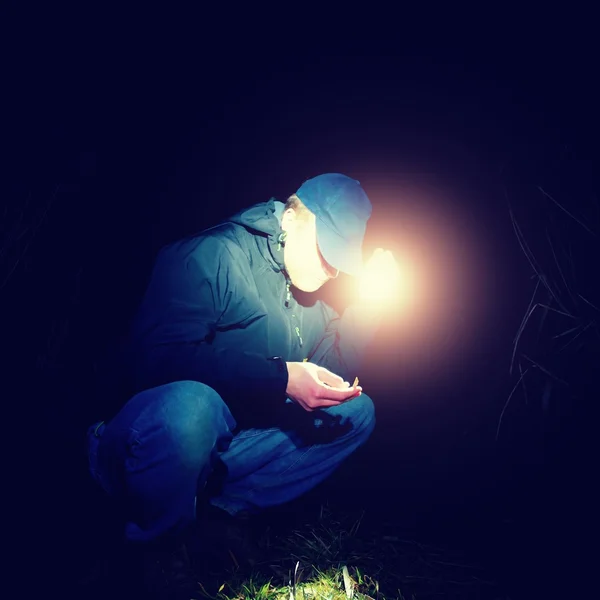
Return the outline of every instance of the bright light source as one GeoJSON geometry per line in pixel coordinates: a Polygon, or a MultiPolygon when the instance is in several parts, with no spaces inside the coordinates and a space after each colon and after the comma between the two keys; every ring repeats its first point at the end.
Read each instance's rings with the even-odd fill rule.
{"type": "Polygon", "coordinates": [[[380,305],[399,304],[401,295],[402,280],[400,268],[390,251],[385,251],[378,248],[366,264],[362,274],[359,278],[359,296],[362,302],[373,303],[380,305]]]}
{"type": "Polygon", "coordinates": [[[341,315],[347,306],[362,304],[367,309],[362,313],[367,318],[371,315],[384,316],[377,337],[366,356],[366,367],[376,380],[395,384],[401,380],[403,385],[434,385],[452,375],[462,376],[472,361],[481,361],[481,345],[494,327],[497,310],[502,307],[503,300],[500,264],[481,215],[464,197],[471,198],[466,192],[456,199],[451,190],[425,185],[407,185],[390,181],[377,188],[369,184],[369,195],[375,207],[374,216],[369,222],[363,246],[366,262],[361,277],[341,277],[327,299],[341,315]],[[395,264],[389,269],[382,265],[370,266],[375,247],[390,250],[395,264]]]}

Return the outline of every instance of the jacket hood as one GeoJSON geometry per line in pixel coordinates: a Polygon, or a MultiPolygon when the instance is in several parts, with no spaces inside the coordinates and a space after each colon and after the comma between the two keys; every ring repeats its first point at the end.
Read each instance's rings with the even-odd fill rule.
{"type": "Polygon", "coordinates": [[[281,216],[283,213],[284,203],[272,198],[267,202],[262,202],[241,210],[226,220],[243,226],[247,229],[254,233],[277,237],[281,231],[281,216]]]}
{"type": "Polygon", "coordinates": [[[275,270],[280,271],[284,270],[282,247],[279,243],[279,237],[282,232],[281,225],[281,219],[285,204],[272,197],[269,201],[256,204],[241,210],[224,221],[242,226],[256,237],[259,250],[266,260],[272,265],[275,270]]]}

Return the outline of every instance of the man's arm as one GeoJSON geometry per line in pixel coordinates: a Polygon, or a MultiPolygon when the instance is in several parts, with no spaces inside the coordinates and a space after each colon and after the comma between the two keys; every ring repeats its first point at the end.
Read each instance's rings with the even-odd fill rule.
{"type": "Polygon", "coordinates": [[[221,239],[209,236],[190,247],[190,241],[168,248],[159,255],[141,307],[132,329],[132,360],[134,390],[139,391],[175,381],[190,380],[202,382],[216,390],[226,402],[240,402],[259,395],[262,404],[284,402],[288,376],[279,361],[272,361],[262,355],[233,348],[215,348],[210,342],[217,326],[233,326],[250,317],[254,308],[249,296],[254,284],[248,260],[240,248],[221,239]]]}
{"type": "Polygon", "coordinates": [[[321,317],[324,328],[324,334],[308,355],[310,361],[326,368],[339,375],[351,383],[358,374],[363,362],[367,351],[381,324],[381,316],[367,307],[358,303],[348,306],[341,317],[336,311],[324,302],[319,301],[315,307],[321,311],[321,317]]]}

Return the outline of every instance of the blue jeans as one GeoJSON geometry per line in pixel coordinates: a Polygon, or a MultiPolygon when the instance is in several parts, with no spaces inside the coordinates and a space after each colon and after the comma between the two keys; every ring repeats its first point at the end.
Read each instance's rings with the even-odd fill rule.
{"type": "Polygon", "coordinates": [[[364,394],[344,404],[308,413],[288,399],[282,410],[280,427],[256,428],[236,430],[237,425],[227,405],[213,389],[199,382],[182,381],[147,390],[132,397],[110,423],[95,423],[87,431],[89,465],[92,475],[108,494],[122,502],[126,518],[125,538],[130,541],[150,541],[186,529],[196,518],[196,500],[213,474],[222,471],[217,494],[210,497],[210,503],[234,515],[241,511],[252,513],[295,499],[324,480],[354,451],[367,440],[374,428],[375,421],[373,401],[364,394]]]}

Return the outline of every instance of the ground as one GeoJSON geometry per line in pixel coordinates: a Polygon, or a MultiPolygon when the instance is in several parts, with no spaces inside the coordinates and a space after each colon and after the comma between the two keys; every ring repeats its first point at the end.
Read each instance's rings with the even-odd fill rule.
{"type": "MultiPolygon", "coordinates": [[[[234,555],[229,563],[205,567],[198,575],[200,591],[204,597],[222,600],[240,599],[311,598],[346,598],[411,599],[450,598],[499,600],[509,598],[476,558],[448,545],[435,545],[412,537],[396,525],[381,519],[376,510],[355,512],[346,510],[341,506],[323,504],[299,511],[290,506],[267,513],[256,524],[261,546],[268,552],[268,561],[250,570],[239,566],[234,555]]],[[[111,581],[111,552],[107,548],[81,574],[79,598],[119,598],[119,581],[111,581]]]]}

